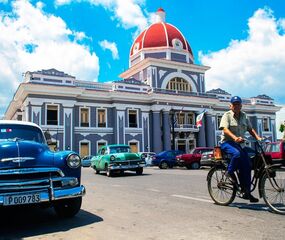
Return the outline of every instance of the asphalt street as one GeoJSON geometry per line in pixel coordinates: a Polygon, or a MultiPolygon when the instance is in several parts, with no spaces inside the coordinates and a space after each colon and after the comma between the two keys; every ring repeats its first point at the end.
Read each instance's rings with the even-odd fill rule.
{"type": "Polygon", "coordinates": [[[285,231],[285,216],[270,213],[262,200],[257,204],[251,204],[244,200],[237,198],[231,206],[225,207],[214,205],[208,194],[206,180],[208,169],[188,170],[179,168],[162,170],[155,167],[145,168],[143,176],[138,176],[133,173],[127,173],[123,176],[119,175],[109,179],[104,173],[96,175],[91,168],[84,168],[82,183],[87,187],[87,194],[84,198],[82,208],[76,217],[69,219],[58,219],[52,209],[41,209],[28,206],[24,208],[10,208],[1,211],[0,239],[93,239],[97,240],[114,239],[158,240],[221,239],[284,239],[285,231]]]}

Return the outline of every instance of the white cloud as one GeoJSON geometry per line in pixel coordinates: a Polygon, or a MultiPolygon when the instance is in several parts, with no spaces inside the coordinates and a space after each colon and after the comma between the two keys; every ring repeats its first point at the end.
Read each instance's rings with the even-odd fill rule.
{"type": "Polygon", "coordinates": [[[87,2],[91,4],[91,5],[102,6],[107,10],[111,11],[114,15],[111,19],[117,19],[122,27],[126,29],[133,28],[138,28],[138,32],[140,32],[148,26],[151,22],[151,14],[142,11],[141,6],[145,6],[145,0],[55,0],[55,5],[58,6],[69,4],[73,2],[87,2]],[[144,15],[150,15],[149,17],[144,15]]]}
{"type": "Polygon", "coordinates": [[[284,32],[285,28],[284,19],[275,20],[272,11],[267,8],[262,9],[258,9],[248,21],[248,35],[247,39],[241,40],[232,40],[227,48],[214,52],[206,54],[200,52],[199,57],[202,63],[212,68],[206,73],[206,86],[207,90],[219,87],[235,95],[237,94],[246,97],[254,96],[265,93],[279,102],[284,101],[284,94],[285,58],[285,39],[284,32]]]}
{"type": "Polygon", "coordinates": [[[100,42],[99,41],[99,45],[103,48],[101,49],[105,50],[107,49],[111,51],[113,59],[119,59],[118,51],[116,43],[107,41],[108,40],[104,40],[100,42]]]}
{"type": "Polygon", "coordinates": [[[22,73],[28,71],[34,71],[44,69],[55,68],[75,76],[80,79],[89,80],[97,80],[99,69],[99,60],[95,53],[91,53],[87,46],[81,45],[75,39],[86,37],[84,33],[74,32],[67,27],[65,22],[59,17],[45,13],[41,10],[42,5],[38,4],[39,8],[32,5],[29,1],[22,0],[18,0],[12,3],[12,13],[0,13],[0,83],[0,116],[11,99],[18,85],[22,80],[22,73]]]}

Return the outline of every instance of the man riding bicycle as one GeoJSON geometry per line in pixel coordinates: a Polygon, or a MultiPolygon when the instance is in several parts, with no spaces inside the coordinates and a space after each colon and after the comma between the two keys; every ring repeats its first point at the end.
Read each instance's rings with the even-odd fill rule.
{"type": "Polygon", "coordinates": [[[221,138],[221,150],[225,153],[230,155],[231,159],[226,173],[227,177],[233,180],[234,171],[238,169],[239,171],[239,175],[240,183],[242,187],[243,194],[242,198],[250,200],[250,202],[258,202],[258,199],[251,195],[250,191],[251,185],[251,166],[249,157],[246,151],[245,152],[240,144],[244,142],[244,136],[247,130],[256,140],[261,140],[261,139],[253,128],[245,112],[241,111],[242,105],[242,101],[240,97],[236,96],[231,98],[230,105],[230,111],[225,112],[221,120],[219,128],[221,130],[223,130],[221,138]]]}

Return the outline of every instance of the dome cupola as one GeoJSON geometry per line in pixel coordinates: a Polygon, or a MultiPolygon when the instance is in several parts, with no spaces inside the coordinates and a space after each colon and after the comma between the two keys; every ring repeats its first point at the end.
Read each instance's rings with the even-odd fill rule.
{"type": "Polygon", "coordinates": [[[130,53],[130,58],[131,66],[137,62],[132,62],[133,59],[137,59],[140,54],[140,60],[149,57],[159,58],[189,63],[193,63],[193,54],[190,46],[188,42],[184,36],[179,29],[174,26],[170,24],[165,22],[165,11],[161,8],[159,8],[156,13],[156,23],[151,25],[141,33],[139,35],[135,40],[131,48],[130,53]]]}

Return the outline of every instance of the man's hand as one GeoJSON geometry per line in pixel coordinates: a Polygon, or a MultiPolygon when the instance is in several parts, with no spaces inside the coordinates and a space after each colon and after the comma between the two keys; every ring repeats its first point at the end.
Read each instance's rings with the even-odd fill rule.
{"type": "Polygon", "coordinates": [[[245,139],[241,137],[237,137],[233,140],[238,143],[242,143],[246,140],[245,139]]]}

